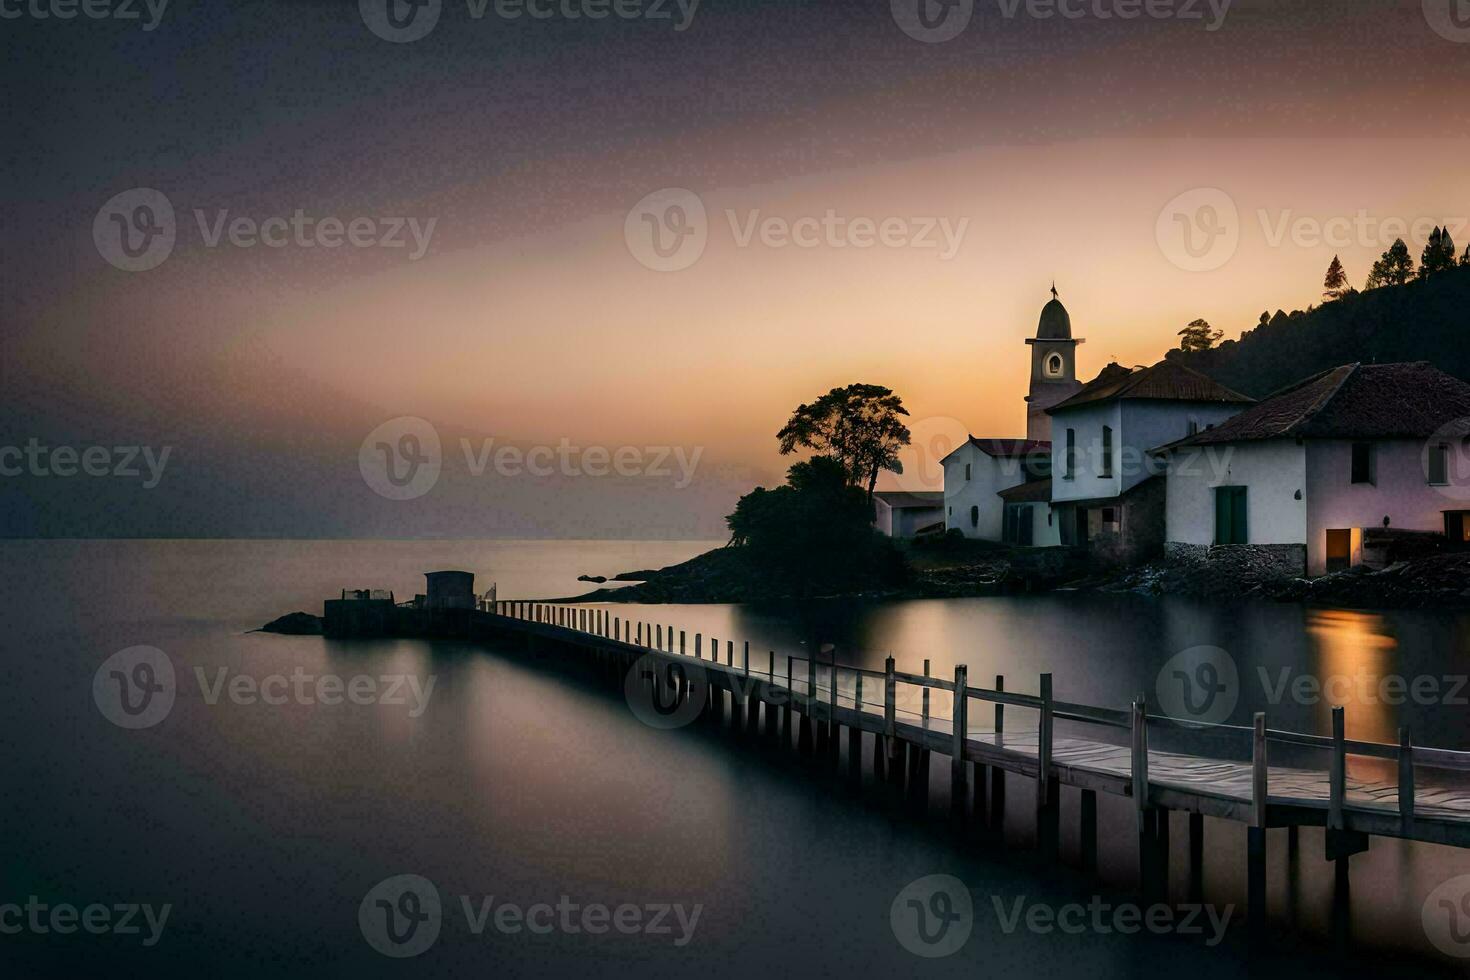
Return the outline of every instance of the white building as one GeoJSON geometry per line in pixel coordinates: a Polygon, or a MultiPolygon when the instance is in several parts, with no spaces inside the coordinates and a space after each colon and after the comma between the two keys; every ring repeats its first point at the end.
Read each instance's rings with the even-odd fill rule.
{"type": "Polygon", "coordinates": [[[873,496],[875,514],[874,525],[882,533],[890,537],[912,537],[922,533],[941,530],[943,526],[943,493],[934,491],[909,492],[905,491],[876,491],[873,496]]]}
{"type": "Polygon", "coordinates": [[[1462,457],[1470,411],[1470,386],[1423,362],[1379,365],[1352,364],[1332,369],[1295,384],[1213,428],[1160,448],[1159,456],[1167,462],[1166,550],[1175,557],[1206,558],[1212,545],[1244,544],[1268,546],[1285,568],[1314,575],[1367,562],[1392,537],[1380,529],[1454,533],[1459,542],[1469,540],[1470,476],[1451,464],[1462,457]]]}
{"type": "Polygon", "coordinates": [[[980,439],[972,436],[942,461],[944,476],[944,523],[947,530],[957,529],[970,538],[1039,546],[1059,544],[1058,529],[1048,504],[1049,490],[1044,484],[1050,466],[1050,418],[1046,411],[1083,388],[1076,376],[1076,348],[1084,341],[1073,338],[1070,317],[1053,286],[1051,299],[1042,309],[1034,337],[1025,340],[1030,349],[1030,378],[1027,397],[1027,437],[980,439]]]}
{"type": "Polygon", "coordinates": [[[1151,458],[1148,451],[1224,422],[1254,401],[1174,361],[1166,360],[1147,368],[1126,369],[1111,363],[1095,380],[1049,410],[1052,420],[1051,499],[1062,545],[1089,545],[1099,556],[1124,561],[1139,560],[1161,550],[1165,537],[1163,462],[1151,458]]]}
{"type": "Polygon", "coordinates": [[[944,518],[946,530],[959,529],[966,537],[996,541],[1004,540],[1005,520],[1005,503],[1000,492],[1043,478],[1050,461],[1050,447],[1047,443],[1018,439],[978,439],[971,436],[967,442],[944,458],[944,518]]]}

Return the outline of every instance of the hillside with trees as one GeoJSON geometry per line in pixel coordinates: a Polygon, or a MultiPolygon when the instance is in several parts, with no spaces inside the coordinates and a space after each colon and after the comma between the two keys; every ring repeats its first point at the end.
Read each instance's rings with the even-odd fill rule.
{"type": "MultiPolygon", "coordinates": [[[[1263,313],[1259,324],[1239,338],[1202,351],[1171,350],[1167,355],[1240,392],[1260,397],[1321,370],[1351,362],[1377,363],[1425,360],[1450,374],[1470,382],[1470,265],[1433,262],[1430,273],[1411,277],[1394,249],[1389,251],[1375,279],[1381,282],[1386,271],[1401,284],[1377,286],[1361,292],[1353,291],[1306,311],[1263,313]]],[[[1341,280],[1328,287],[1342,290],[1341,280]]]]}

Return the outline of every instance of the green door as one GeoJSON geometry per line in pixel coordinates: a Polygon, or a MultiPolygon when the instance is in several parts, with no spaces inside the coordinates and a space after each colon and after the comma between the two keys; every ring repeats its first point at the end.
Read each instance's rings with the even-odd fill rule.
{"type": "Polygon", "coordinates": [[[1215,488],[1215,544],[1248,544],[1247,511],[1247,488],[1242,486],[1223,486],[1215,488]]]}

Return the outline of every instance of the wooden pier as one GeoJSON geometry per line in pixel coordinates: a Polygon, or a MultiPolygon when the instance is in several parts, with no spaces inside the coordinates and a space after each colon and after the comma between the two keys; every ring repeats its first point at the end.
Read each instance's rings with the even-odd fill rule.
{"type": "Polygon", "coordinates": [[[1097,851],[1097,792],[1132,798],[1136,810],[1140,885],[1146,896],[1162,898],[1167,890],[1169,811],[1187,812],[1191,891],[1197,893],[1201,875],[1206,815],[1242,824],[1247,834],[1247,899],[1251,934],[1258,939],[1265,920],[1267,830],[1287,827],[1293,849],[1298,826],[1325,827],[1326,855],[1345,882],[1349,857],[1366,850],[1371,835],[1470,847],[1470,789],[1442,775],[1470,770],[1470,752],[1416,747],[1404,729],[1397,745],[1346,739],[1342,707],[1333,708],[1333,735],[1323,736],[1270,729],[1262,712],[1250,727],[1198,723],[1149,713],[1143,694],[1124,710],[1056,700],[1050,674],[1038,675],[1034,694],[1008,689],[1000,676],[991,688],[972,686],[964,664],[950,678],[900,671],[890,656],[882,671],[750,650],[750,645],[618,616],[610,608],[500,601],[472,614],[471,633],[518,635],[534,647],[583,657],[676,722],[716,712],[754,735],[795,734],[799,749],[837,764],[845,728],[849,769],[860,775],[865,735],[871,739],[875,776],[918,794],[927,793],[933,754],[949,758],[953,818],[995,826],[1003,812],[1006,773],[1033,782],[1038,845],[1053,855],[1057,847],[1061,785],[1080,790],[1081,863],[1094,869],[1097,851]],[[1271,764],[1273,745],[1327,756],[1323,769],[1271,764]],[[1377,759],[1397,778],[1382,782],[1351,777],[1346,769],[1348,756],[1377,759]],[[1057,737],[1058,721],[1097,734],[1093,737],[1057,737]],[[1018,731],[1007,708],[1028,712],[1036,723],[1018,731]]]}

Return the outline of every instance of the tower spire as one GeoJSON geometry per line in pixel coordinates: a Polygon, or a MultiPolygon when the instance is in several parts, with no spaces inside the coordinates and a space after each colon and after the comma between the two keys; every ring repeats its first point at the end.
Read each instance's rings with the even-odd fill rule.
{"type": "Polygon", "coordinates": [[[1051,291],[1054,299],[1059,299],[1058,291],[1054,280],[1052,284],[1051,291]]]}

